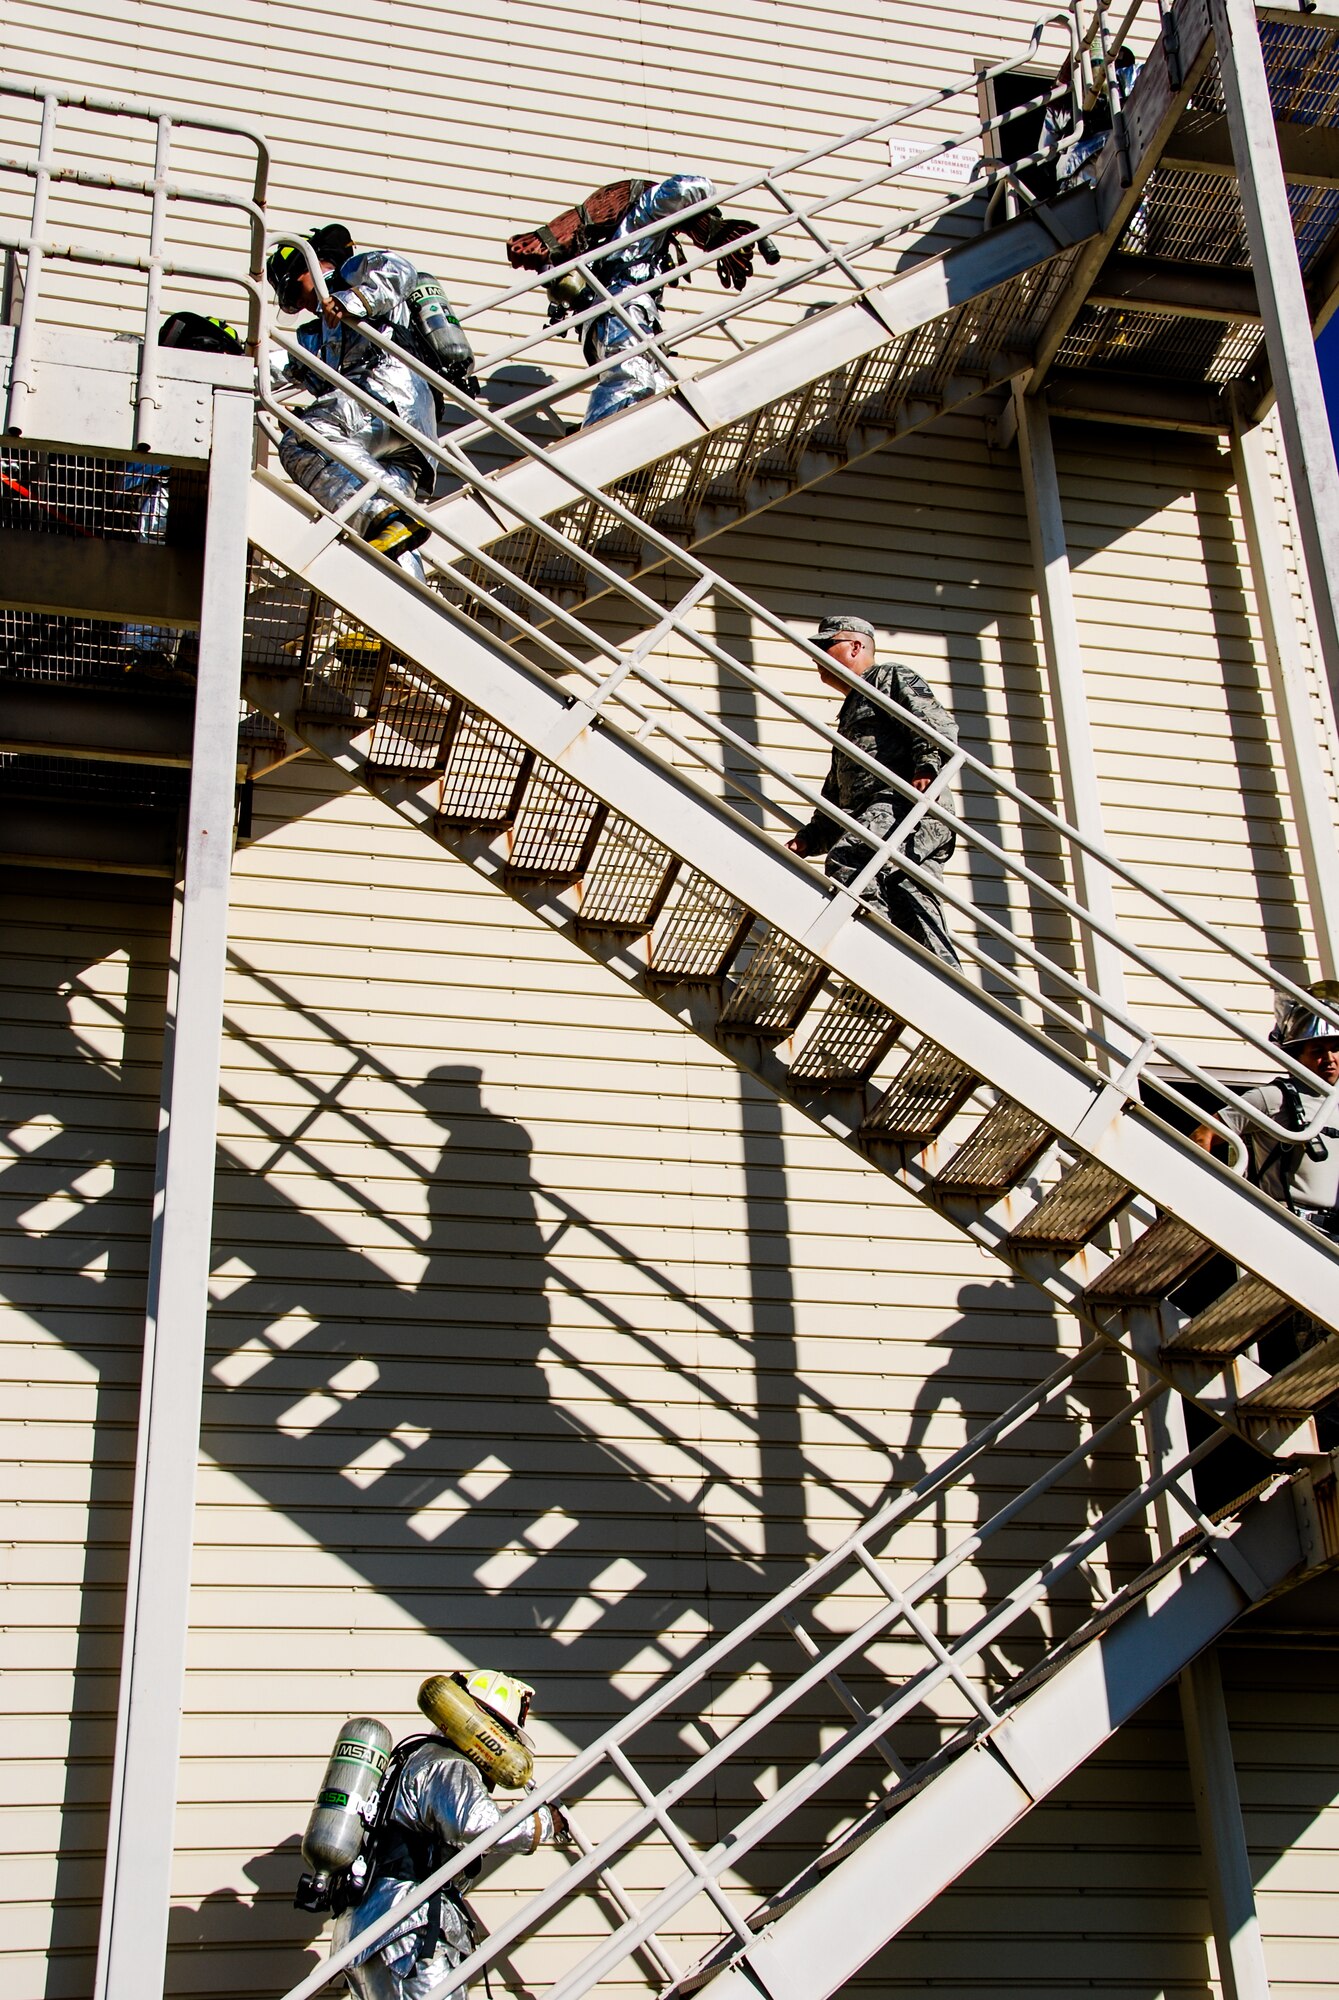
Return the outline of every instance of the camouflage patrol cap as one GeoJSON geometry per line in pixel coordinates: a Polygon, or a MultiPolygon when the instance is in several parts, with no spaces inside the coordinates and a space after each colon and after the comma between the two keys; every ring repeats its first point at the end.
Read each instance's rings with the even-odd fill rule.
{"type": "Polygon", "coordinates": [[[867,638],[873,645],[876,636],[873,626],[866,620],[858,616],[843,614],[829,614],[821,620],[814,642],[820,649],[829,647],[844,635],[855,635],[867,638]]]}

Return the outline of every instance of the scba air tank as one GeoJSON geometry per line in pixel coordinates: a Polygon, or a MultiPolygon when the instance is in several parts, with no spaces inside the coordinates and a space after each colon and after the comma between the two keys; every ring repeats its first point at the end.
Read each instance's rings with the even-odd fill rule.
{"type": "Polygon", "coordinates": [[[485,1710],[460,1684],[447,1675],[437,1675],[425,1680],[418,1693],[418,1704],[432,1726],[479,1769],[488,1781],[506,1790],[524,1791],[533,1777],[533,1756],[524,1739],[485,1710]]]}
{"type": "Polygon", "coordinates": [[[349,1867],[362,1848],[366,1822],[364,1812],[379,1790],[392,1746],[392,1736],[384,1724],[374,1718],[360,1717],[347,1721],[339,1732],[302,1844],[302,1856],[316,1876],[329,1875],[349,1867]]]}
{"type": "Polygon", "coordinates": [[[417,337],[425,359],[435,358],[435,365],[448,379],[455,380],[469,374],[473,365],[472,347],[449,304],[445,291],[439,280],[429,273],[420,273],[417,282],[408,295],[408,305],[414,320],[417,337]]]}

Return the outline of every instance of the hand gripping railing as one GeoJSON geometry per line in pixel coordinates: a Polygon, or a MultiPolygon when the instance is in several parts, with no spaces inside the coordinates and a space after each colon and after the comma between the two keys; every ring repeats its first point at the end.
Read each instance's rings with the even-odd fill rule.
{"type": "MultiPolygon", "coordinates": [[[[837,668],[837,677],[941,745],[949,762],[930,795],[917,792],[691,623],[690,611],[705,591],[829,672],[834,664],[760,603],[640,517],[627,503],[557,464],[501,414],[486,411],[479,421],[514,452],[545,460],[579,497],[599,506],[649,548],[689,573],[684,598],[669,611],[552,523],[480,479],[453,439],[430,439],[288,336],[268,334],[304,371],[365,405],[435,464],[488,494],[494,512],[537,534],[556,555],[599,580],[645,632],[629,651],[510,571],[501,560],[377,478],[367,481],[330,520],[332,536],[375,489],[430,530],[426,553],[446,572],[454,593],[468,592],[455,565],[465,556],[484,580],[467,596],[475,614],[495,617],[509,642],[523,642],[550,672],[588,684],[573,704],[572,737],[594,720],[620,723],[644,743],[652,734],[711,775],[717,793],[749,802],[752,823],[783,839],[817,809],[872,852],[866,875],[893,853],[909,878],[931,888],[978,933],[957,939],[965,955],[1054,1026],[1078,1037],[1095,1063],[1132,1099],[1153,1062],[1200,1085],[1217,1102],[1225,1090],[1186,1044],[1141,1020],[954,887],[930,878],[903,849],[912,816],[883,844],[807,782],[654,671],[649,646],[672,634],[711,662],[725,686],[743,687],[760,706],[865,767],[919,814],[930,806],[971,852],[1062,915],[1080,938],[1100,939],[1160,986],[1173,1003],[1193,1010],[1200,1031],[1228,1035],[1239,1064],[1285,1070],[1315,1091],[1313,1073],[1046,875],[1025,856],[1037,838],[1089,859],[1249,976],[1267,1019],[1278,995],[1307,999],[1302,990],[973,754],[946,740],[876,689],[837,668]],[[1012,852],[956,812],[944,796],[948,781],[961,774],[1019,814],[1022,855],[1012,852]]],[[[1297,1144],[1332,1121],[1339,1090],[1334,1086],[1299,1133],[1243,1101],[1240,1108],[1259,1129],[1297,1144]]],[[[273,423],[338,459],[339,449],[277,400],[267,387],[268,360],[261,351],[261,398],[273,423]]],[[[1161,1073],[1156,1090],[1195,1121],[1213,1124],[1239,1156],[1238,1138],[1161,1073]]],[[[479,409],[444,378],[414,361],[412,365],[458,409],[479,409]]],[[[834,889],[830,927],[833,932],[859,908],[848,889],[834,889]]],[[[371,324],[359,321],[360,335],[404,361],[405,352],[371,324]]],[[[324,282],[307,246],[299,244],[323,299],[324,282]]],[[[459,607],[434,599],[450,616],[466,617],[459,607]]],[[[1339,1027],[1339,1016],[1322,1006],[1317,1010],[1339,1027]]]]}
{"type": "MultiPolygon", "coordinates": [[[[798,318],[820,301],[819,281],[858,299],[891,276],[897,249],[1000,184],[1018,187],[1019,173],[1059,154],[1059,144],[1039,148],[1013,161],[985,159],[972,182],[870,227],[859,224],[860,203],[891,191],[947,153],[1065,102],[1076,117],[1091,70],[1085,62],[1101,9],[1085,32],[1083,0],[1072,0],[1038,23],[1021,53],[930,92],[903,109],[880,116],[618,240],[618,249],[655,240],[710,209],[749,200],[775,210],[729,248],[743,251],[769,237],[782,253],[777,274],[752,284],[746,293],[677,323],[664,339],[638,324],[627,308],[715,264],[719,252],[691,250],[681,266],[611,295],[602,265],[613,245],[575,256],[457,312],[462,324],[476,338],[529,303],[543,319],[546,286],[566,277],[580,278],[591,300],[563,320],[558,334],[574,333],[578,349],[592,324],[610,314],[622,320],[629,337],[618,349],[619,362],[647,354],[692,403],[691,377],[681,359],[690,348],[710,355],[713,334],[743,348],[739,328],[752,318],[775,322],[777,301],[789,300],[798,318]],[[1066,82],[1042,82],[1027,101],[986,119],[975,115],[980,87],[1033,61],[1052,30],[1062,36],[1071,74],[1066,82]],[[908,160],[862,168],[861,151],[960,98],[971,101],[974,116],[968,128],[946,140],[929,139],[908,160]],[[816,168],[828,169],[828,185],[818,197],[803,192],[803,179],[816,168]],[[835,219],[852,233],[835,243],[827,226],[835,219]],[[854,179],[836,186],[842,168],[854,169],[854,179]]],[[[608,364],[595,361],[562,373],[560,378],[505,405],[513,422],[540,411],[549,412],[592,383],[608,364]]],[[[547,324],[480,349],[475,364],[480,379],[545,349],[545,369],[552,368],[555,329],[547,324]]],[[[487,442],[489,427],[482,420],[465,423],[455,436],[460,446],[487,442]]],[[[774,329],[766,322],[753,340],[774,329]]]]}
{"type": "Polygon", "coordinates": [[[1113,1380],[1110,1354],[1097,1339],[1060,1364],[1052,1374],[700,1654],[394,1907],[291,1989],[285,2000],[305,2000],[368,1951],[542,1803],[585,1798],[607,1825],[558,1878],[495,1929],[432,1993],[441,2000],[554,1918],[581,1892],[599,1907],[598,1878],[624,1856],[645,1846],[638,1876],[662,1881],[636,1910],[621,1909],[611,1935],[547,1988],[548,2000],[578,2000],[702,1895],[738,1943],[756,1935],[726,1879],[753,1866],[765,1894],[780,1859],[766,1844],[804,1806],[839,1844],[871,1816],[886,1815],[903,1793],[1000,1720],[1015,1687],[1031,1686],[1070,1647],[1168,1568],[1168,1557],[1149,1567],[1145,1536],[1152,1503],[1172,1491],[1195,1526],[1169,1560],[1173,1567],[1221,1537],[1189,1490],[1190,1474],[1224,1439],[1220,1430],[1152,1474],[1143,1463],[1134,1423],[1165,1392],[1160,1383],[1131,1398],[1113,1380]],[[927,1563],[925,1524],[947,1537],[946,1496],[971,1480],[979,1496],[1003,1488],[1011,1496],[927,1563]],[[917,1709],[938,1718],[939,1740],[926,1763],[909,1775],[887,1738],[898,1723],[917,1709]],[[761,1768],[794,1766],[797,1743],[809,1746],[794,1773],[751,1808],[744,1797],[761,1768]],[[700,1721],[725,1683],[745,1713],[720,1727],[700,1721]],[[658,1786],[633,1759],[633,1747],[652,1732],[638,1758],[672,1759],[677,1774],[658,1786]],[[681,1731],[691,1726],[708,1739],[705,1751],[685,1760],[681,1731]],[[873,1756],[884,1768],[841,1779],[859,1760],[873,1756]],[[1053,1551],[1039,1565],[1028,1553],[1041,1535],[1053,1551]],[[804,1657],[793,1672],[787,1666],[793,1641],[804,1657]],[[1106,1583],[1096,1580],[1092,1558],[1101,1558],[1106,1583]],[[964,1582],[970,1565],[983,1585],[964,1582]],[[732,1765],[735,1786],[719,1781],[732,1765]]]}
{"type": "Polygon", "coordinates": [[[172,277],[241,289],[247,300],[248,341],[254,346],[259,333],[265,230],[264,204],[269,166],[269,147],[259,131],[244,121],[212,119],[189,109],[158,106],[0,78],[0,96],[41,104],[41,127],[36,157],[0,157],[0,172],[32,179],[32,204],[27,231],[0,233],[0,249],[25,260],[6,426],[9,435],[22,435],[28,401],[34,392],[33,355],[43,299],[44,266],[52,259],[145,274],[142,334],[138,368],[135,441],[138,448],[151,449],[152,415],[158,404],[158,328],[162,312],[163,280],[172,277]],[[51,187],[62,184],[141,196],[148,202],[148,244],[142,254],[55,239],[49,225],[51,187]],[[150,177],[99,172],[56,164],[61,111],[71,109],[119,120],[148,121],[155,129],[154,166],[150,177]],[[245,217],[249,226],[249,269],[169,259],[166,253],[168,208],[174,202],[229,209],[245,217]],[[183,130],[212,132],[240,138],[256,150],[250,197],[224,190],[180,185],[169,179],[174,135],[183,130]]]}

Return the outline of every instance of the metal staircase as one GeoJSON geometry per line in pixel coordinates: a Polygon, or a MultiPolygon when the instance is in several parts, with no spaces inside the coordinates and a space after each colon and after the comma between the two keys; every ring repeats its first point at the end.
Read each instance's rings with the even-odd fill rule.
{"type": "MultiPolygon", "coordinates": [[[[264,469],[252,479],[245,693],[272,731],[251,733],[253,770],[305,748],[326,758],[1034,1284],[1084,1331],[1053,1374],[685,1666],[516,1809],[563,1794],[591,1821],[565,1871],[492,1933],[444,1990],[502,1959],[561,2000],[638,1971],[661,1994],[811,2000],[837,1990],[943,1888],[1244,1612],[1339,1557],[1339,1514],[1314,1415],[1339,1387],[1338,1259],[1331,1242],[1186,1140],[1183,1127],[1225,1096],[1213,1072],[1287,1065],[1256,1030],[1287,983],[1086,835],[961,749],[923,796],[882,772],[913,812],[882,846],[828,810],[871,849],[867,875],[896,857],[918,813],[934,811],[968,851],[970,886],[947,891],[966,972],[948,971],[784,847],[818,801],[817,773],[837,737],[782,685],[698,627],[707,597],[804,667],[815,650],[685,547],[703,534],[994,383],[1070,368],[1128,395],[1131,358],[1213,394],[1218,412],[1264,393],[1260,340],[1229,244],[1187,309],[1186,243],[1216,243],[1213,52],[1205,0],[1176,0],[1091,187],[1030,201],[1021,179],[1039,155],[986,170],[1020,210],[972,238],[962,197],[829,241],[830,209],[886,188],[898,172],[862,170],[837,196],[797,199],[771,174],[750,184],[781,207],[788,262],[776,282],[676,330],[671,394],[556,446],[544,425],[593,370],[489,412],[440,385],[464,419],[445,441],[410,434],[451,488],[421,511],[436,585],[421,587],[264,469]],[[1256,1448],[1262,1483],[1212,1514],[1200,1481],[1231,1432],[1256,1448]],[[1160,958],[1078,893],[1101,880],[1174,938],[1160,958]],[[1240,1019],[1183,976],[1187,945],[1211,955],[1239,993],[1240,1019]],[[966,780],[1011,831],[1007,847],[956,808],[952,786],[966,780]],[[897,258],[930,221],[961,238],[903,273],[897,258]],[[1137,1011],[1085,969],[1104,957],[1139,975],[1137,1011]],[[571,606],[616,591],[627,642],[571,606]],[[631,580],[662,563],[686,579],[668,606],[631,580]],[[1297,1312],[1321,1331],[1301,1352],[1286,1329],[1297,1312]],[[1182,1397],[1204,1413],[1186,1442],[1182,1397]]],[[[1325,132],[1336,31],[1290,21],[1268,45],[1312,135],[1325,132]]],[[[1329,199],[1297,207],[1318,315],[1328,300],[1335,221],[1329,199]]],[[[154,447],[144,339],[135,433],[100,441],[116,454],[154,447]]],[[[1313,144],[1295,182],[1330,192],[1324,146],[1313,144]]],[[[271,436],[303,418],[262,394],[271,436]]],[[[482,1839],[421,1888],[424,1898],[489,1844],[482,1839]]],[[[317,1992],[339,1961],[319,1966],[289,2000],[317,1992]]],[[[892,118],[861,129],[850,149],[885,137],[892,118]]],[[[1065,20],[1072,54],[1084,46],[1076,7],[1065,20]]],[[[841,145],[790,163],[799,178],[841,145]]]]}
{"type": "MultiPolygon", "coordinates": [[[[268,473],[255,482],[251,539],[277,569],[254,600],[248,693],[292,738],[332,757],[415,822],[532,901],[549,918],[1100,1331],[1151,1354],[1176,1386],[1270,1451],[1314,1448],[1309,1418],[1339,1383],[1339,1344],[1332,1336],[1280,1369],[1247,1353],[1298,1307],[1322,1327],[1336,1327],[1333,1246],[1188,1143],[1166,1120],[1204,1115],[1176,1079],[1218,1094],[1200,1053],[1216,1042],[1218,1062],[1274,1063],[1269,1045],[1062,886],[1095,869],[1237,962],[1267,1019],[1279,981],[1221,935],[978,760],[958,750],[923,799],[886,773],[916,810],[867,868],[871,876],[931,807],[983,868],[1064,919],[1072,957],[951,890],[980,989],[928,964],[844,890],[830,891],[780,846],[818,801],[817,790],[655,669],[657,648],[672,639],[753,712],[761,741],[775,722],[822,752],[838,740],[803,707],[699,630],[693,612],[706,595],[792,647],[799,643],[771,613],[687,552],[625,496],[616,440],[673,416],[669,397],[598,427],[561,454],[526,435],[524,406],[484,414],[441,382],[472,425],[447,442],[406,433],[466,492],[420,511],[439,588],[416,587],[268,473]],[[1195,1023],[1176,1043],[1070,969],[1108,951],[1195,1023]],[[952,812],[950,786],[960,773],[997,798],[1001,825],[1019,816],[1018,851],[1010,853],[952,812]],[[599,553],[612,528],[633,561],[672,560],[687,582],[667,609],[599,553]],[[636,639],[623,646],[548,594],[560,578],[579,595],[612,590],[636,639]],[[1185,1310],[1183,1288],[1220,1251],[1241,1274],[1185,1310]],[[524,463],[500,475],[481,475],[461,448],[483,436],[524,463]],[[529,553],[518,568],[496,530],[508,515],[520,523],[529,553]],[[602,487],[576,470],[576,454],[615,454],[602,487]],[[1039,841],[1058,849],[1059,869],[1026,857],[1039,841]]],[[[1110,248],[1131,238],[1164,248],[1183,171],[1154,171],[1197,88],[1213,106],[1213,46],[1205,0],[1178,0],[1102,156],[1095,187],[1060,199],[1096,207],[1099,229],[1085,248],[1058,242],[1065,313],[1079,314],[1110,248]]],[[[1276,85],[1319,122],[1317,86],[1339,60],[1334,29],[1290,26],[1273,40],[1276,85]]],[[[833,353],[814,318],[723,365],[737,380],[771,381],[762,406],[793,427],[796,416],[767,372],[783,349],[798,381],[833,353]]],[[[847,307],[885,348],[890,315],[868,284],[847,307]]],[[[682,387],[675,393],[716,436],[735,412],[682,387]]],[[[1059,354],[1065,333],[1054,313],[1026,364],[1037,374],[1059,354]]],[[[321,444],[295,414],[269,401],[268,422],[321,444]]],[[[943,313],[946,257],[928,285],[943,313]]],[[[829,269],[851,260],[824,244],[829,269]]],[[[337,377],[304,351],[308,372],[337,377]]]]}
{"type": "MultiPolygon", "coordinates": [[[[700,1653],[420,1887],[414,1901],[461,1875],[512,1821],[553,1797],[578,1810],[576,1842],[548,1885],[505,1916],[433,1996],[440,2000],[490,1965],[557,2000],[639,1980],[670,2000],[705,1992],[720,2000],[825,2000],[1245,1611],[1331,1562],[1338,1551],[1330,1470],[1279,1475],[1213,1519],[1196,1505],[1191,1484],[1223,1433],[1151,1470],[1133,1429],[1163,1399],[1160,1384],[1130,1398],[1112,1376],[1102,1341],[1091,1342],[936,1468],[700,1653]],[[1009,1496],[976,1525],[953,1504],[970,1487],[1009,1496]],[[1170,1528],[1162,1551],[1149,1551],[1146,1521],[1160,1509],[1170,1528]],[[977,1575],[960,1595],[953,1588],[969,1565],[977,1575]]],[[[285,2000],[307,2000],[408,1913],[408,1899],[291,1989],[285,2000]]]]}
{"type": "MultiPolygon", "coordinates": [[[[544,457],[462,478],[445,465],[432,511],[444,536],[487,547],[510,572],[560,603],[577,602],[608,586],[576,562],[561,563],[524,516],[549,516],[575,546],[630,576],[657,565],[664,553],[628,538],[616,513],[572,489],[572,480],[618,493],[671,542],[694,547],[915,429],[1019,377],[1044,381],[1056,412],[1160,424],[1217,437],[1230,431],[1234,410],[1258,410],[1269,398],[1268,372],[1206,0],[1177,0],[1119,116],[1125,139],[1100,155],[1094,183],[1036,197],[1019,180],[1040,156],[1005,165],[1016,120],[1060,93],[1038,74],[1035,98],[964,135],[986,147],[979,193],[958,197],[831,251],[816,226],[843,198],[805,202],[786,190],[817,163],[837,182],[881,138],[924,113],[930,100],[743,184],[724,201],[774,199],[781,213],[766,223],[786,258],[784,269],[741,300],[673,327],[674,353],[655,348],[676,387],[602,424],[549,443],[544,457]],[[792,320],[758,340],[754,315],[788,309],[792,320]],[[926,255],[948,225],[975,233],[926,255]],[[737,351],[720,357],[722,331],[737,351]],[[890,248],[901,268],[884,273],[890,248]]],[[[1263,8],[1261,37],[1313,321],[1323,322],[1339,289],[1339,131],[1335,108],[1339,39],[1333,24],[1263,8]]],[[[507,406],[512,422],[564,414],[568,397],[596,371],[584,368],[507,406]]],[[[480,374],[540,351],[551,369],[553,343],[537,335],[482,355],[480,374]]],[[[488,326],[502,307],[535,306],[538,282],[474,307],[464,320],[488,326]]],[[[1018,70],[1031,78],[1042,29],[1024,52],[971,83],[974,91],[1018,70]]],[[[454,432],[453,444],[486,463],[488,427],[475,421],[454,432]]],[[[861,181],[897,195],[907,163],[861,181]]],[[[464,556],[443,570],[478,585],[484,574],[464,556]]],[[[936,105],[961,96],[968,85],[936,95],[936,105]]]]}
{"type": "MultiPolygon", "coordinates": [[[[258,479],[252,496],[251,539],[268,557],[254,577],[245,687],[256,706],[531,907],[1098,1330],[1147,1352],[1149,1315],[1161,1316],[1158,1365],[1177,1386],[1267,1450],[1314,1450],[1308,1418],[1339,1382],[1339,1342],[1333,1336],[1271,1373],[1245,1351],[1298,1306],[1327,1328],[1336,1325],[1333,1246],[1181,1136],[1140,1100],[1140,1080],[1158,1063],[1161,1105],[1193,1109],[1172,1075],[1212,1081],[1190,1052],[1119,1009],[952,890],[949,898],[979,933],[959,939],[993,994],[944,969],[784,851],[779,836],[801,821],[818,794],[660,679],[639,644],[586,673],[583,698],[449,611],[360,544],[328,538],[291,491],[258,479]],[[1178,1310],[1173,1295],[1218,1249],[1244,1268],[1223,1293],[1193,1312],[1178,1310]],[[736,760],[730,773],[684,732],[690,723],[736,760]],[[725,796],[671,761],[691,751],[725,796]],[[1135,1234],[1114,1254],[1108,1227],[1118,1215],[1135,1234]],[[315,529],[324,544],[309,562],[304,545],[315,529]]],[[[1090,934],[1100,928],[1089,911],[952,814],[943,796],[924,795],[974,849],[1090,934]]],[[[961,751],[953,758],[1073,844],[1081,837],[961,751]]],[[[673,628],[761,695],[766,684],[695,632],[683,611],[673,628]]],[[[1190,997],[1182,979],[1114,931],[1114,948],[1190,997]]],[[[1177,911],[1198,935],[1247,960],[1200,921],[1177,911]]],[[[1248,1029],[1235,1028],[1257,1061],[1274,1053],[1248,1029]]],[[[1231,1025],[1211,1000],[1195,998],[1220,1028],[1231,1025]]],[[[1132,885],[1141,880],[1108,855],[1111,871],[1132,885]]],[[[1148,886],[1159,909],[1177,907],[1148,886]]]]}

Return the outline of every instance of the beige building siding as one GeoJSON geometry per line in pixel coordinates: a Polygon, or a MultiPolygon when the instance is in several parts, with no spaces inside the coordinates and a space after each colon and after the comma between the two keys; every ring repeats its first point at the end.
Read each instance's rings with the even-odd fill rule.
{"type": "MultiPolygon", "coordinates": [[[[543,1756],[581,1745],[676,1663],[1042,1371],[1073,1331],[938,1221],[365,796],[304,761],[258,787],[256,842],[238,855],[211,1331],[200,1484],[169,1994],[277,1994],[312,1962],[313,1924],[290,1908],[298,1838],[338,1722],[362,1710],[409,1730],[418,1679],[441,1666],[502,1660],[538,1682],[543,1756]]],[[[703,5],[383,5],[122,8],[7,0],[7,64],[84,88],[185,101],[257,119],[274,143],[273,217],[301,225],[331,215],[438,268],[462,305],[507,283],[501,239],[620,171],[699,163],[727,182],[1023,45],[1034,6],[747,0],[728,20],[703,5]]],[[[3,1257],[14,1308],[4,1340],[8,1562],[5,1683],[25,1751],[6,1885],[12,2000],[84,2000],[90,1984],[116,1686],[167,924],[161,896],[16,877],[8,932],[3,1257]]],[[[1105,812],[1114,847],[1287,971],[1309,966],[1293,841],[1228,466],[1209,446],[1062,427],[1057,435],[1105,812]]],[[[912,439],[713,544],[710,558],[800,630],[834,604],[862,609],[948,700],[973,751],[1046,800],[1056,786],[1017,463],[963,417],[912,439]]],[[[1174,1699],[1162,1698],[856,1984],[868,1994],[1097,1991],[1130,2000],[1215,1992],[1174,1699]]],[[[1334,1697],[1325,1654],[1233,1653],[1228,1680],[1273,1976],[1288,2000],[1334,1993],[1334,1697]]],[[[1063,955],[1064,930],[992,866],[958,857],[953,877],[994,913],[1063,955]]],[[[1131,931],[1231,1004],[1251,989],[1133,898],[1131,931]]],[[[721,615],[720,632],[790,693],[832,710],[791,655],[721,615]]],[[[1019,1550],[958,1577],[938,1613],[951,1630],[1017,1572],[1019,1550]]],[[[967,814],[1059,879],[1062,861],[968,786],[967,814]]],[[[1133,998],[1210,1061],[1222,1044],[1145,979],[1133,998]]],[[[760,712],[761,739],[817,781],[823,762],[794,726],[760,712]]],[[[117,288],[59,273],[72,317],[122,312],[117,288]]],[[[552,1863],[511,1864],[480,1902],[492,1922],[552,1863]]],[[[202,180],[237,168],[238,151],[213,140],[182,156],[202,180]]],[[[972,1522],[998,1489],[954,1492],[936,1531],[972,1522]]],[[[713,703],[716,679],[680,647],[661,662],[713,703]]],[[[946,1703],[911,1724],[904,1749],[920,1755],[954,1713],[946,1703]]],[[[716,1714],[727,1722],[748,1691],[721,1686],[716,1714]]],[[[716,300],[714,280],[671,310],[716,300]]],[[[1064,1418],[1034,1448],[1064,1445],[1064,1418]]]]}

